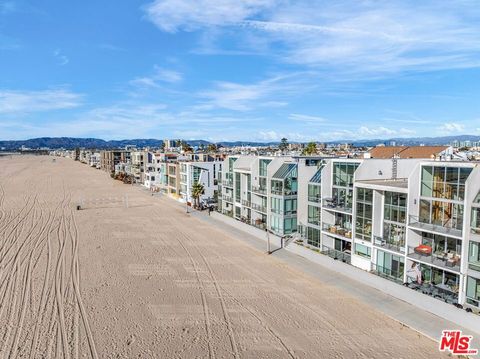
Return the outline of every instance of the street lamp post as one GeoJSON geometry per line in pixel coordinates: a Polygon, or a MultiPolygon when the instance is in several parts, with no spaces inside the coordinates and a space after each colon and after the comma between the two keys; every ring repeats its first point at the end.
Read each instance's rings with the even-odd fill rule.
{"type": "Polygon", "coordinates": [[[270,238],[270,233],[267,227],[266,231],[267,241],[267,254],[271,254],[270,238]]]}

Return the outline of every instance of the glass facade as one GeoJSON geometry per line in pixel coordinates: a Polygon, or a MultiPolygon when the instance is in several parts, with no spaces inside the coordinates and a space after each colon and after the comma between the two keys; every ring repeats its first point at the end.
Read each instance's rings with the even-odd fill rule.
{"type": "Polygon", "coordinates": [[[308,184],[308,200],[312,202],[320,202],[321,198],[321,186],[318,184],[308,184]]]}
{"type": "Polygon", "coordinates": [[[385,192],[384,210],[383,233],[383,240],[387,246],[404,252],[406,230],[407,194],[392,192],[385,192]]]}
{"type": "Polygon", "coordinates": [[[335,162],[333,166],[333,183],[335,186],[346,187],[353,187],[353,182],[354,174],[359,164],[357,163],[339,162],[335,162]]]}
{"type": "Polygon", "coordinates": [[[259,162],[259,176],[266,177],[267,175],[267,170],[268,164],[272,161],[269,159],[260,159],[259,162]]]}
{"type": "Polygon", "coordinates": [[[469,276],[467,277],[466,290],[466,295],[467,303],[475,306],[480,307],[480,279],[474,278],[469,276]]]}
{"type": "Polygon", "coordinates": [[[370,258],[371,256],[371,248],[367,246],[360,244],[356,243],[355,246],[355,254],[356,254],[363,257],[370,258]]]}
{"type": "Polygon", "coordinates": [[[316,247],[320,247],[320,230],[315,228],[309,227],[307,225],[306,229],[306,233],[305,233],[307,241],[308,244],[316,247]]]}
{"type": "Polygon", "coordinates": [[[233,175],[235,175],[235,201],[238,203],[240,203],[241,199],[241,174],[237,172],[233,175]]]}
{"type": "Polygon", "coordinates": [[[462,230],[463,226],[463,204],[443,201],[425,199],[421,199],[420,201],[419,222],[426,223],[443,227],[451,228],[459,230],[462,230]]]}
{"type": "Polygon", "coordinates": [[[471,229],[472,233],[480,235],[480,208],[476,207],[474,208],[472,208],[471,223],[471,229]]]}
{"type": "Polygon", "coordinates": [[[320,225],[321,217],[321,210],[319,207],[308,205],[308,223],[316,225],[320,225]]]}
{"type": "Polygon", "coordinates": [[[475,270],[480,272],[480,243],[471,241],[469,244],[468,261],[468,265],[469,269],[475,270]]]}
{"type": "Polygon", "coordinates": [[[373,190],[361,188],[357,188],[356,199],[356,221],[355,232],[356,238],[367,241],[371,241],[372,231],[372,217],[373,213],[372,209],[373,195],[373,190]]]}
{"type": "Polygon", "coordinates": [[[472,170],[471,168],[436,166],[422,166],[421,195],[424,197],[438,198],[457,201],[463,201],[465,190],[465,182],[472,170]]]}
{"type": "Polygon", "coordinates": [[[391,277],[403,280],[403,275],[405,266],[404,261],[404,257],[396,255],[386,252],[378,250],[377,253],[377,257],[376,270],[391,277]]]}

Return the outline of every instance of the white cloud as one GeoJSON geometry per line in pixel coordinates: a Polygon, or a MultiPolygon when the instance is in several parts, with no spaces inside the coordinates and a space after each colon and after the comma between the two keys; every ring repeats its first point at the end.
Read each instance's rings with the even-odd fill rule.
{"type": "Polygon", "coordinates": [[[223,50],[235,54],[245,50],[232,47],[232,39],[238,43],[244,42],[249,50],[255,49],[255,44],[261,44],[263,54],[278,56],[289,62],[303,65],[333,69],[344,74],[385,74],[402,71],[417,71],[480,67],[480,8],[477,1],[455,0],[444,2],[429,0],[420,2],[412,0],[398,2],[356,1],[315,2],[304,0],[294,1],[254,0],[158,0],[145,7],[148,18],[164,31],[171,32],[182,30],[190,31],[206,29],[211,37],[227,36],[223,50]],[[215,27],[221,31],[210,31],[215,27]],[[234,30],[228,32],[227,26],[234,30]]]}
{"type": "Polygon", "coordinates": [[[301,114],[291,113],[288,118],[292,120],[297,121],[309,123],[322,123],[327,122],[327,119],[326,119],[322,117],[301,114]]]}
{"type": "Polygon", "coordinates": [[[217,26],[236,24],[262,11],[270,9],[281,1],[275,0],[157,0],[145,6],[145,10],[149,19],[162,30],[168,32],[175,32],[179,30],[193,31],[204,27],[217,26]]]}
{"type": "Polygon", "coordinates": [[[456,133],[464,131],[465,127],[464,125],[459,123],[453,122],[449,123],[445,123],[438,128],[441,132],[446,133],[450,133],[454,132],[456,133]]]}
{"type": "Polygon", "coordinates": [[[161,82],[172,83],[177,83],[183,81],[183,74],[177,71],[176,71],[155,66],[154,69],[154,73],[150,76],[138,77],[129,82],[131,84],[140,87],[161,87],[161,82]]]}
{"type": "Polygon", "coordinates": [[[261,107],[280,107],[287,106],[289,101],[293,96],[297,96],[316,85],[307,82],[311,79],[302,78],[303,73],[291,73],[287,75],[278,75],[256,82],[247,84],[243,84],[231,82],[216,82],[214,88],[200,92],[197,96],[207,100],[201,106],[205,109],[219,108],[237,111],[246,111],[261,107]]]}
{"type": "Polygon", "coordinates": [[[50,90],[36,91],[26,91],[0,90],[0,113],[6,114],[27,113],[56,110],[73,108],[81,105],[82,101],[83,95],[75,93],[65,89],[48,89],[50,90]]]}
{"type": "Polygon", "coordinates": [[[54,57],[58,60],[58,64],[62,66],[63,66],[69,63],[69,58],[63,54],[62,53],[60,49],[55,49],[53,53],[54,57]]]}

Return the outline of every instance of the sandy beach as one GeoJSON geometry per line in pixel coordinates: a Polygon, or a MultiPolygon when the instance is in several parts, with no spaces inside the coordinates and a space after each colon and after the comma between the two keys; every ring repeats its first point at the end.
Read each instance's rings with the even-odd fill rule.
{"type": "Polygon", "coordinates": [[[145,190],[112,180],[108,174],[68,159],[43,156],[0,157],[0,358],[289,358],[440,358],[438,344],[334,287],[291,268],[284,263],[232,238],[226,233],[184,212],[185,208],[169,198],[152,196],[145,190]],[[75,207],[80,202],[84,208],[78,212],[75,207]]]}

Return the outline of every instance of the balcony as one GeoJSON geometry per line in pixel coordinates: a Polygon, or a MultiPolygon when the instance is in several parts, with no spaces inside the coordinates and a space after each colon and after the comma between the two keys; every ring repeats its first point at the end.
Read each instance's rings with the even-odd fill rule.
{"type": "Polygon", "coordinates": [[[318,217],[308,217],[307,223],[319,226],[321,223],[321,219],[318,217]]]}
{"type": "Polygon", "coordinates": [[[351,262],[351,256],[350,252],[344,252],[334,249],[330,248],[326,246],[322,246],[322,249],[320,253],[328,256],[336,260],[340,260],[345,263],[350,264],[351,262]]]}
{"type": "Polygon", "coordinates": [[[323,223],[322,228],[322,230],[334,235],[344,238],[348,240],[351,240],[352,236],[352,231],[339,224],[337,225],[332,225],[327,223],[323,223]]]}
{"type": "Polygon", "coordinates": [[[222,194],[222,199],[228,202],[233,203],[233,198],[231,196],[223,195],[222,194]]]}
{"type": "Polygon", "coordinates": [[[315,196],[310,195],[309,197],[308,195],[308,201],[310,202],[317,203],[321,203],[321,196],[319,195],[313,195],[315,196]]]}
{"type": "Polygon", "coordinates": [[[372,273],[388,280],[401,284],[403,284],[403,273],[394,270],[388,269],[378,265],[372,264],[372,268],[371,273],[372,273]]]}
{"type": "Polygon", "coordinates": [[[272,188],[271,190],[271,194],[275,195],[284,196],[293,196],[297,195],[297,191],[295,190],[291,190],[287,189],[283,190],[272,188]]]}
{"type": "Polygon", "coordinates": [[[332,199],[324,199],[322,202],[322,206],[326,209],[336,211],[338,211],[350,214],[352,213],[352,210],[351,205],[346,204],[344,201],[339,201],[332,199]]]}
{"type": "Polygon", "coordinates": [[[261,195],[267,196],[267,189],[266,187],[262,187],[252,186],[251,192],[261,195]]]}
{"type": "Polygon", "coordinates": [[[458,225],[456,220],[451,219],[444,223],[437,223],[417,216],[409,215],[409,225],[414,228],[425,231],[432,232],[444,235],[448,235],[460,238],[462,237],[462,230],[458,229],[458,225]]]}
{"type": "Polygon", "coordinates": [[[222,214],[227,215],[225,216],[233,217],[233,210],[228,210],[224,209],[222,212],[222,214]]]}
{"type": "Polygon", "coordinates": [[[255,203],[252,203],[251,206],[252,209],[262,213],[267,213],[267,208],[265,206],[259,205],[255,203]]]}
{"type": "Polygon", "coordinates": [[[384,248],[393,251],[400,253],[405,253],[406,249],[405,248],[405,241],[403,240],[396,241],[391,239],[381,237],[377,236],[374,236],[374,244],[375,246],[384,248]]]}
{"type": "Polygon", "coordinates": [[[420,245],[415,247],[412,246],[408,246],[408,251],[407,255],[411,258],[427,264],[431,264],[449,270],[459,272],[460,268],[461,257],[456,253],[438,252],[432,253],[432,247],[425,245],[420,245]]]}
{"type": "Polygon", "coordinates": [[[296,216],[297,212],[297,210],[290,210],[286,211],[282,209],[271,208],[271,212],[277,214],[284,216],[296,216]]]}
{"type": "Polygon", "coordinates": [[[242,205],[246,207],[251,207],[251,202],[247,200],[242,200],[242,205]]]}
{"type": "Polygon", "coordinates": [[[233,181],[229,180],[223,180],[222,183],[223,186],[228,187],[233,187],[233,181]]]}
{"type": "Polygon", "coordinates": [[[268,227],[266,227],[266,223],[262,222],[262,221],[258,219],[256,220],[252,220],[251,222],[252,226],[253,226],[260,229],[264,230],[268,227]]]}
{"type": "Polygon", "coordinates": [[[458,303],[458,292],[449,289],[444,286],[435,285],[428,283],[419,284],[416,282],[412,282],[405,285],[408,286],[407,287],[422,293],[443,301],[450,304],[454,304],[458,303]]]}

